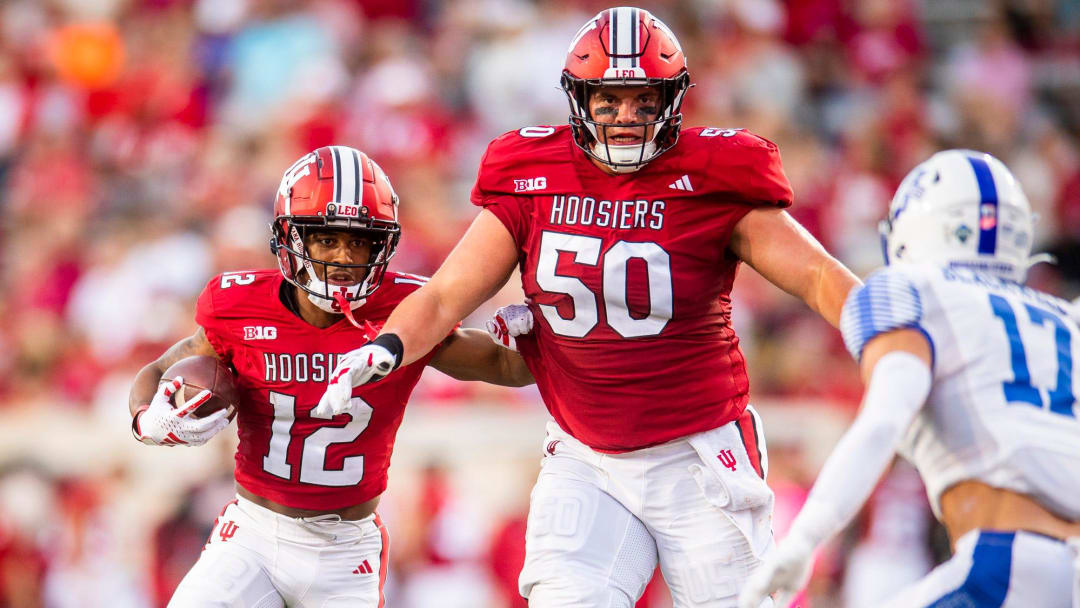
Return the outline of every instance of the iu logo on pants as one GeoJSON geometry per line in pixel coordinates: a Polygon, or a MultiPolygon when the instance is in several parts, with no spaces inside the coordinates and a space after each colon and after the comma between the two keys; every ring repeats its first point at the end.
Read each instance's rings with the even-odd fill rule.
{"type": "Polygon", "coordinates": [[[718,460],[726,467],[735,472],[737,462],[731,450],[726,448],[725,450],[721,450],[717,456],[718,460]]]}
{"type": "Polygon", "coordinates": [[[234,521],[230,520],[222,525],[218,533],[222,541],[225,542],[234,536],[238,528],[234,521]]]}

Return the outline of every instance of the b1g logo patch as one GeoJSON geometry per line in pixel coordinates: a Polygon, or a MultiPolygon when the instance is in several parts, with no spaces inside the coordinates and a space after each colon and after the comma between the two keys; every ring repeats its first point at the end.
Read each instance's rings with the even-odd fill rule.
{"type": "Polygon", "coordinates": [[[277,328],[273,326],[245,326],[243,329],[244,340],[273,340],[277,338],[277,328]]]}
{"type": "Polygon", "coordinates": [[[547,187],[546,177],[534,177],[536,178],[522,179],[514,179],[515,188],[515,192],[521,192],[541,190],[547,187]]]}

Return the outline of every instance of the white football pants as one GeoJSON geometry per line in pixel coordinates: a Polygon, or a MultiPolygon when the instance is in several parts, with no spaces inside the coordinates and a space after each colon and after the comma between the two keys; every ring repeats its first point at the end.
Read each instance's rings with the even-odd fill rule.
{"type": "Polygon", "coordinates": [[[1080,608],[1080,598],[1074,588],[1080,583],[1080,564],[1073,549],[1063,541],[1028,532],[1002,532],[987,530],[972,530],[957,541],[954,555],[888,603],[886,608],[948,608],[969,606],[983,608],[1080,608]]]}
{"type": "Polygon", "coordinates": [[[727,425],[657,446],[619,454],[595,452],[563,431],[555,422],[549,422],[542,468],[531,496],[526,538],[526,557],[518,587],[532,608],[631,608],[640,597],[658,562],[676,608],[723,608],[735,606],[743,581],[773,547],[771,520],[774,495],[764,481],[767,462],[760,421],[749,407],[743,418],[727,425]]]}
{"type": "Polygon", "coordinates": [[[278,514],[238,496],[236,501],[229,503],[217,520],[201,556],[179,585],[169,604],[170,608],[220,607],[241,608],[281,608],[285,606],[320,608],[377,608],[383,606],[382,588],[386,577],[388,541],[385,529],[375,514],[361,520],[343,521],[335,516],[297,519],[278,514]]]}

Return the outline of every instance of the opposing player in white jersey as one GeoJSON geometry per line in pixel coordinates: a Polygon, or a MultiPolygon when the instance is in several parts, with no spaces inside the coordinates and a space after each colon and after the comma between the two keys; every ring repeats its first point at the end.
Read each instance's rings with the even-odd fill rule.
{"type": "Polygon", "coordinates": [[[1080,606],[1080,561],[1080,425],[1075,398],[1080,392],[1080,332],[1068,302],[1022,285],[1030,260],[1033,218],[1026,197],[1008,168],[993,156],[966,150],[950,150],[936,154],[905,177],[892,202],[883,232],[887,266],[871,275],[846,301],[841,322],[845,343],[859,362],[868,385],[859,416],[825,464],[805,506],[775,553],[753,574],[740,598],[741,608],[757,608],[771,591],[794,592],[806,581],[812,550],[836,532],[856,513],[897,451],[915,464],[922,475],[935,514],[947,528],[954,550],[953,557],[890,601],[891,608],[935,606],[1068,608],[1080,606]]]}

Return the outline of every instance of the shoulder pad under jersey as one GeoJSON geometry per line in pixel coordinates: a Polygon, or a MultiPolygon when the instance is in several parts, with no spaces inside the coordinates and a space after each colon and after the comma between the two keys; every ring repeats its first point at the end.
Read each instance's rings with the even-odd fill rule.
{"type": "Polygon", "coordinates": [[[893,267],[885,267],[872,274],[863,286],[852,290],[843,306],[840,326],[845,345],[854,358],[859,361],[864,345],[876,335],[897,329],[919,327],[923,314],[922,300],[918,289],[909,276],[893,267]]]}

